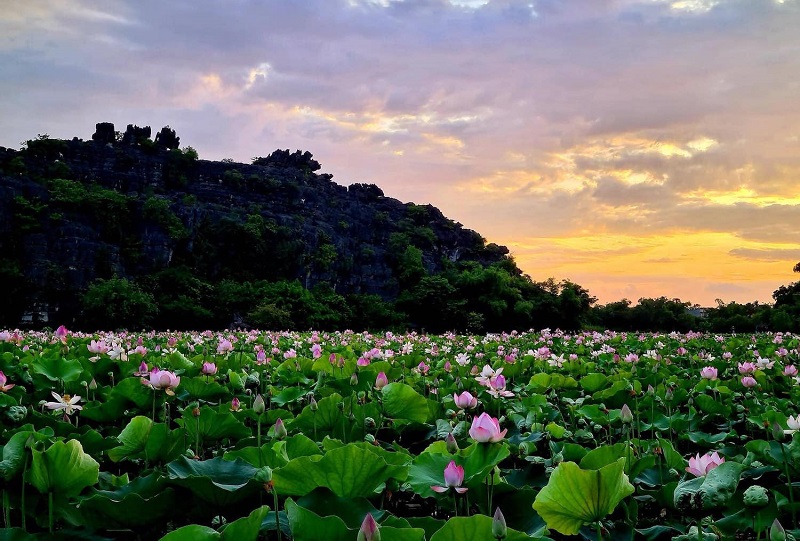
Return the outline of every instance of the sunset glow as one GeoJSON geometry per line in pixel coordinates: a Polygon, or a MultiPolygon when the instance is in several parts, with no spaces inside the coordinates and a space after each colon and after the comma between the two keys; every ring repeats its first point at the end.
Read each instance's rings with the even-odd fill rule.
{"type": "Polygon", "coordinates": [[[0,145],[13,148],[43,132],[53,137],[89,139],[97,122],[171,127],[205,159],[246,162],[280,148],[309,150],[339,184],[375,183],[391,198],[438,206],[445,215],[479,232],[487,241],[507,245],[520,267],[535,280],[571,279],[604,302],[662,296],[712,306],[716,300],[770,302],[773,290],[796,279],[791,270],[800,257],[800,0],[572,0],[313,0],[224,3],[183,0],[155,3],[127,1],[49,0],[22,3],[0,13],[0,119],[0,145]]]}

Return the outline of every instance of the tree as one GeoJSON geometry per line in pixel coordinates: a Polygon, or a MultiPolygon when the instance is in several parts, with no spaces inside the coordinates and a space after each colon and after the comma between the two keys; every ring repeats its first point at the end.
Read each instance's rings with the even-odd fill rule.
{"type": "Polygon", "coordinates": [[[83,316],[82,321],[87,328],[144,328],[150,325],[158,311],[154,298],[151,294],[145,292],[137,285],[124,278],[115,277],[107,280],[99,279],[90,285],[82,300],[83,316]]]}

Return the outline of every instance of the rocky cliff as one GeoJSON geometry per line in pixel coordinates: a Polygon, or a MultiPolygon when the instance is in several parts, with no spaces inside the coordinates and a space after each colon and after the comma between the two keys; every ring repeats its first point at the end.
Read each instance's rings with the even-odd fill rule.
{"type": "Polygon", "coordinates": [[[415,271],[435,276],[447,265],[470,261],[486,266],[507,260],[507,248],[489,244],[478,234],[449,219],[433,206],[404,203],[387,196],[375,185],[354,184],[346,187],[332,181],[308,152],[276,151],[249,164],[200,160],[192,148],[180,149],[177,134],[166,126],[152,140],[150,127],[129,126],[124,133],[115,132],[113,124],[101,123],[91,140],[55,140],[40,135],[18,151],[0,147],[0,248],[3,254],[0,276],[10,289],[2,318],[6,324],[43,324],[73,320],[80,315],[81,297],[95,280],[116,277],[139,280],[171,268],[189,269],[206,283],[291,280],[298,280],[307,289],[326,283],[338,294],[375,294],[386,300],[395,299],[415,271]]]}

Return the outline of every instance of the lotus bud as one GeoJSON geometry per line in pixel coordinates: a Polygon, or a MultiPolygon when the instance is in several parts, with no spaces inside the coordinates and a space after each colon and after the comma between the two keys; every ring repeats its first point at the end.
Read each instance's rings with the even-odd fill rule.
{"type": "Polygon", "coordinates": [[[254,478],[257,482],[262,484],[270,482],[272,479],[273,473],[271,467],[265,466],[258,469],[255,474],[254,478]]]}
{"type": "Polygon", "coordinates": [[[285,438],[287,435],[287,431],[283,422],[281,418],[278,418],[275,423],[274,428],[274,434],[276,438],[281,439],[285,438]]]}
{"type": "Polygon", "coordinates": [[[458,452],[459,448],[456,440],[452,433],[448,433],[445,439],[446,444],[446,448],[449,453],[454,454],[458,452]]]}
{"type": "Polygon", "coordinates": [[[370,513],[368,513],[364,519],[357,535],[357,541],[380,541],[381,537],[378,525],[370,513]]]}
{"type": "Polygon", "coordinates": [[[388,384],[388,378],[385,372],[381,372],[377,375],[375,383],[375,389],[380,390],[388,384]]]}
{"type": "Polygon", "coordinates": [[[89,389],[93,391],[97,389],[98,386],[96,381],[93,377],[88,386],[89,389]]]}
{"type": "Polygon", "coordinates": [[[258,394],[255,399],[253,403],[253,410],[258,416],[264,413],[266,408],[264,400],[261,394],[258,394]]]}
{"type": "Polygon", "coordinates": [[[313,396],[312,395],[309,402],[309,406],[312,412],[316,412],[318,410],[318,406],[317,402],[313,396]]]}
{"type": "Polygon", "coordinates": [[[350,380],[350,384],[354,386],[358,384],[358,378],[357,373],[354,372],[351,377],[350,380]]]}
{"type": "Polygon", "coordinates": [[[785,434],[783,428],[777,423],[772,423],[771,428],[772,435],[775,440],[779,442],[785,440],[785,434]]]}
{"type": "Polygon", "coordinates": [[[239,411],[241,406],[239,399],[236,397],[234,397],[231,402],[230,409],[232,411],[239,411]]]}
{"type": "Polygon", "coordinates": [[[770,527],[769,534],[769,541],[786,541],[787,537],[785,530],[780,523],[777,518],[776,518],[770,527]]]}
{"type": "Polygon", "coordinates": [[[651,396],[655,394],[655,390],[653,386],[652,385],[648,385],[647,392],[647,394],[651,396]]]}
{"type": "Polygon", "coordinates": [[[624,404],[621,409],[620,418],[623,424],[630,424],[633,420],[633,415],[631,410],[627,404],[624,404]]]}
{"type": "Polygon", "coordinates": [[[492,524],[492,534],[496,540],[500,540],[504,539],[507,534],[507,527],[505,519],[499,507],[498,507],[493,517],[492,524]]]}

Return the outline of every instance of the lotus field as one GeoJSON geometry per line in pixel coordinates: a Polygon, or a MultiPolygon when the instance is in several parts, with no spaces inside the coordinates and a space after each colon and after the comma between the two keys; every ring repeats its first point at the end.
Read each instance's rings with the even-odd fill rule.
{"type": "Polygon", "coordinates": [[[798,336],[783,334],[743,335],[527,332],[484,336],[299,332],[73,333],[62,327],[54,332],[0,331],[0,470],[4,539],[53,538],[201,540],[222,539],[445,541],[548,539],[790,539],[797,535],[800,468],[798,336]]]}

